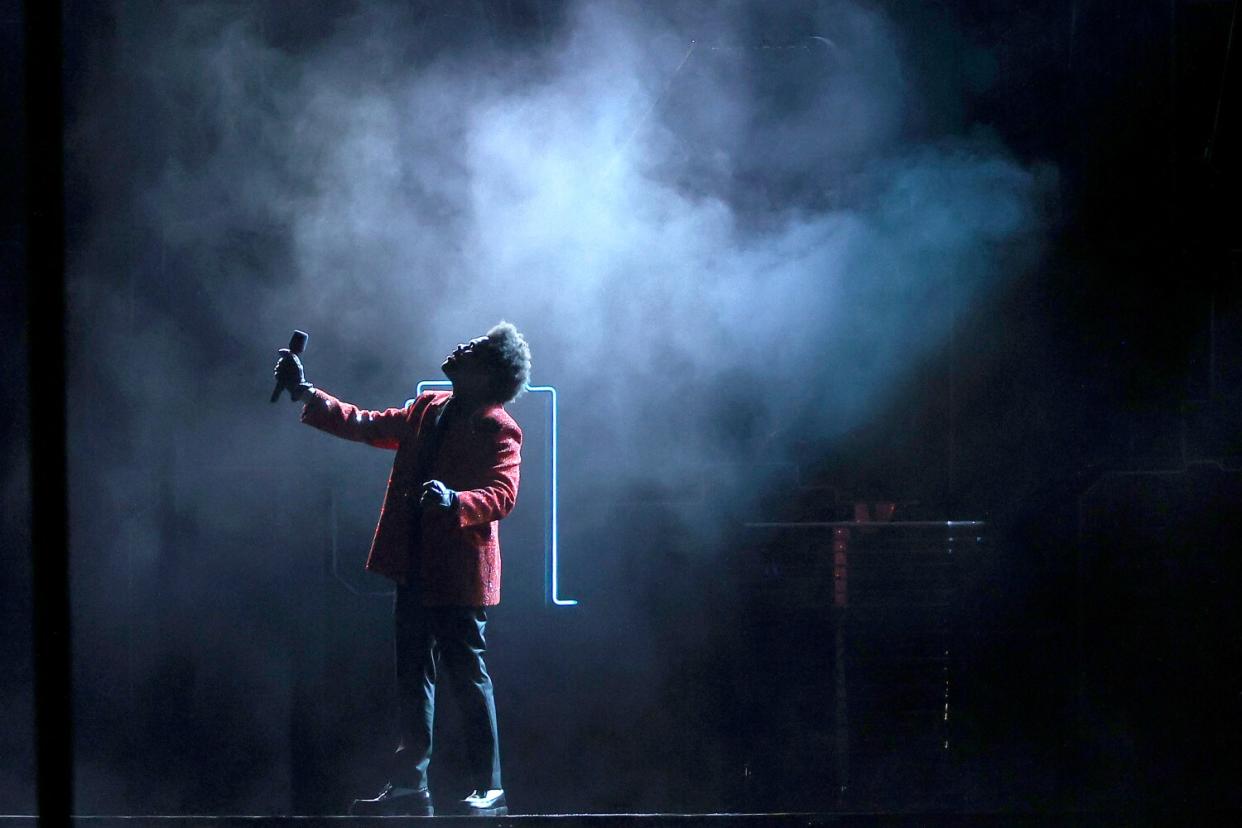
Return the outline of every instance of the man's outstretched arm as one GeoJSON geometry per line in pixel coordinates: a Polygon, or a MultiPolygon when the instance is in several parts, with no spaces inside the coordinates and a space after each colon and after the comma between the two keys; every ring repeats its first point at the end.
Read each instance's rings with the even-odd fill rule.
{"type": "Polygon", "coordinates": [[[301,421],[316,428],[341,438],[365,443],[380,448],[395,450],[410,431],[407,408],[390,408],[383,411],[366,410],[340,400],[318,388],[310,387],[303,398],[305,403],[301,415],[301,421]]]}
{"type": "Polygon", "coordinates": [[[377,447],[395,450],[410,430],[406,409],[391,408],[381,412],[365,410],[344,402],[316,388],[307,381],[303,364],[299,357],[288,349],[280,349],[281,356],[274,369],[274,376],[279,384],[290,389],[292,398],[304,402],[301,421],[335,436],[369,444],[377,447]]]}

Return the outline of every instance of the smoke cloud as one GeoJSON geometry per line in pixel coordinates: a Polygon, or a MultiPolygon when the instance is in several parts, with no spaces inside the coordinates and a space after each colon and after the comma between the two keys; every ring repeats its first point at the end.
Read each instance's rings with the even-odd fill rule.
{"type": "MultiPolygon", "coordinates": [[[[79,108],[70,151],[89,217],[71,266],[77,360],[72,397],[96,402],[73,412],[76,539],[117,528],[83,566],[142,583],[170,538],[155,509],[133,507],[172,499],[184,533],[219,548],[227,563],[187,559],[175,588],[209,605],[201,578],[248,561],[265,578],[289,561],[257,563],[249,547],[277,504],[219,496],[231,469],[290,469],[300,477],[328,467],[381,495],[387,456],[312,441],[287,409],[265,408],[274,353],[295,326],[311,331],[307,377],[325,390],[369,408],[401,404],[419,379],[436,379],[442,354],[504,317],[522,329],[533,347],[533,381],[561,392],[565,535],[583,540],[610,518],[606,494],[644,487],[668,492],[711,473],[735,498],[764,490],[754,468],[790,460],[800,436],[830,441],[867,422],[941,344],[959,315],[1017,275],[1039,246],[1042,173],[1018,163],[984,131],[930,132],[909,115],[930,105],[904,64],[898,23],[870,4],[662,4],[616,3],[536,4],[537,20],[468,15],[459,4],[365,4],[346,12],[230,4],[120,5],[79,108]],[[161,496],[158,480],[170,463],[189,481],[161,496]]],[[[685,534],[708,539],[715,508],[705,503],[680,514],[685,534]]],[[[593,563],[601,582],[625,567],[625,553],[603,545],[593,563]]],[[[236,616],[194,630],[228,639],[238,633],[236,616]]],[[[281,684],[281,667],[230,692],[281,684]]],[[[81,612],[109,613],[106,596],[96,596],[81,612]]],[[[614,597],[620,617],[643,612],[614,597]]]]}
{"type": "MultiPolygon", "coordinates": [[[[139,74],[161,163],[134,204],[137,222],[156,231],[180,266],[163,277],[195,284],[195,314],[229,336],[266,346],[283,338],[282,315],[299,322],[331,344],[307,356],[312,380],[376,406],[399,400],[417,378],[435,378],[441,352],[502,316],[525,328],[535,349],[537,380],[560,386],[584,439],[566,452],[581,474],[642,474],[737,457],[750,447],[719,438],[720,404],[745,390],[759,431],[776,419],[836,434],[857,425],[945,333],[953,315],[1008,275],[998,267],[1010,248],[1036,230],[1036,178],[987,139],[938,136],[927,142],[908,141],[902,116],[912,87],[903,75],[891,22],[855,3],[825,4],[782,44],[756,45],[743,14],[715,23],[703,41],[693,18],[639,4],[580,4],[539,46],[464,38],[438,45],[425,15],[371,6],[325,24],[319,38],[291,53],[267,40],[258,13],[211,5],[131,21],[134,48],[148,52],[139,74]],[[384,381],[359,385],[355,365],[369,364],[384,381]],[[668,428],[650,428],[653,410],[660,410],[668,428]]],[[[231,386],[240,366],[228,363],[215,382],[231,386]]]]}

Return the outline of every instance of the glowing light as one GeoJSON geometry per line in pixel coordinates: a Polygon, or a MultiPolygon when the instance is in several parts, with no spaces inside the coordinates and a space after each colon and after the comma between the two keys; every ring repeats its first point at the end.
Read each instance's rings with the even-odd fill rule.
{"type": "MultiPolygon", "coordinates": [[[[549,498],[550,506],[550,530],[548,538],[548,572],[546,577],[547,597],[555,606],[576,606],[579,602],[575,599],[561,598],[559,593],[558,505],[559,483],[558,458],[558,399],[556,389],[552,386],[528,386],[524,389],[531,393],[544,393],[550,396],[550,445],[551,465],[549,498]]],[[[420,394],[427,388],[435,387],[440,388],[451,387],[451,382],[442,380],[424,381],[418,383],[416,387],[416,395],[420,394]]],[[[407,406],[414,401],[406,400],[407,406]]]]}

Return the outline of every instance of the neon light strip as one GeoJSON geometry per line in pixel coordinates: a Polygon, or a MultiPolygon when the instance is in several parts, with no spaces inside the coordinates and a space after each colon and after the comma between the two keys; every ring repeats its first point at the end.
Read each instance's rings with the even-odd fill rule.
{"type": "MultiPolygon", "coordinates": [[[[576,606],[579,602],[575,599],[559,598],[558,499],[559,491],[558,446],[558,399],[556,389],[552,386],[527,386],[525,390],[534,393],[549,393],[551,400],[551,475],[550,498],[551,505],[550,564],[547,583],[549,596],[553,604],[559,606],[576,606]]],[[[440,388],[451,387],[451,382],[442,380],[420,381],[416,387],[416,395],[422,393],[425,388],[434,387],[440,388]]],[[[408,400],[407,406],[414,400],[408,400]]]]}

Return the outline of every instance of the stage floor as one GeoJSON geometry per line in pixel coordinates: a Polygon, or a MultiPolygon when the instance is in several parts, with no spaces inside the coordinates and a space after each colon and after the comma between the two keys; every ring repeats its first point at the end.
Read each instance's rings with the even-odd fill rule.
{"type": "MultiPolygon", "coordinates": [[[[1233,811],[1196,814],[1085,813],[1039,814],[970,813],[783,813],[761,814],[573,814],[511,815],[503,817],[477,817],[458,815],[423,817],[354,817],[341,815],[261,816],[233,815],[134,816],[106,815],[72,817],[72,824],[81,828],[302,828],[392,825],[404,822],[434,822],[441,825],[471,823],[488,820],[491,825],[527,828],[560,828],[618,826],[629,828],[654,828],[659,825],[680,828],[730,828],[734,826],[792,828],[816,826],[886,826],[944,828],[951,826],[1118,826],[1159,825],[1191,819],[1192,824],[1242,824],[1242,815],[1233,811]]],[[[0,815],[0,828],[32,828],[39,824],[37,817],[26,815],[0,815]]]]}

